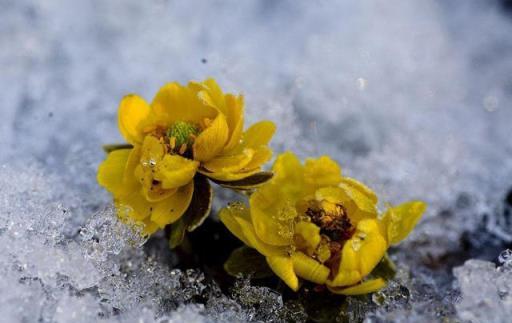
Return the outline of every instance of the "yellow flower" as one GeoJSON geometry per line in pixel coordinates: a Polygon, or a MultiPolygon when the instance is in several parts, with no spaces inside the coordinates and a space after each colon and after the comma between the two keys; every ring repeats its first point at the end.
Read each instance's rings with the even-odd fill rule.
{"type": "Polygon", "coordinates": [[[267,121],[256,123],[244,132],[244,107],[243,96],[224,93],[213,79],[208,79],[203,82],[191,82],[184,86],[175,82],[164,85],[150,104],[137,95],[129,95],[123,98],[119,106],[118,121],[120,132],[129,144],[105,147],[109,154],[99,167],[97,177],[98,183],[112,193],[120,218],[144,224],[146,235],[180,220],[185,221],[174,227],[191,231],[201,223],[210,211],[211,190],[206,177],[221,185],[242,189],[259,184],[271,177],[271,173],[261,172],[261,165],[270,159],[272,154],[268,144],[275,131],[274,123],[267,121]]]}
{"type": "Polygon", "coordinates": [[[426,208],[426,204],[419,201],[408,202],[395,207],[391,207],[381,215],[376,208],[377,198],[373,191],[363,184],[353,179],[341,176],[341,170],[337,163],[325,156],[317,159],[307,159],[303,165],[293,153],[284,153],[278,157],[273,167],[274,177],[255,191],[249,199],[250,209],[242,204],[233,204],[220,211],[220,218],[230,231],[248,246],[254,248],[265,257],[270,268],[293,290],[298,290],[301,279],[325,286],[334,293],[348,295],[366,294],[377,290],[385,286],[385,280],[379,277],[370,279],[369,275],[385,255],[388,248],[404,239],[413,229],[426,208]]]}

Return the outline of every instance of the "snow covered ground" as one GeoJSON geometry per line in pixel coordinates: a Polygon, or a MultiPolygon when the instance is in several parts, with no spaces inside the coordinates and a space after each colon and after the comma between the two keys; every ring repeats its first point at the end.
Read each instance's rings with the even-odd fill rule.
{"type": "MultiPolygon", "coordinates": [[[[242,1],[128,1],[0,0],[0,166],[0,317],[7,322],[85,322],[98,321],[131,322],[232,321],[304,319],[304,309],[272,290],[241,280],[229,291],[222,290],[203,270],[180,266],[177,257],[156,241],[146,245],[113,217],[109,195],[95,183],[96,166],[104,157],[101,144],[122,141],[116,126],[116,109],[121,96],[134,91],[150,99],[162,83],[214,77],[227,90],[245,93],[248,122],[266,118],[277,121],[279,129],[272,144],[276,152],[293,150],[304,156],[330,154],[342,164],[345,173],[369,183],[386,202],[397,203],[410,199],[423,199],[429,203],[429,210],[414,234],[391,253],[401,270],[388,288],[370,298],[349,298],[345,320],[394,321],[470,320],[474,322],[506,322],[512,313],[512,264],[508,252],[497,258],[512,242],[512,15],[505,0],[452,0],[242,1]]],[[[215,205],[221,206],[226,199],[219,195],[215,205]]]]}

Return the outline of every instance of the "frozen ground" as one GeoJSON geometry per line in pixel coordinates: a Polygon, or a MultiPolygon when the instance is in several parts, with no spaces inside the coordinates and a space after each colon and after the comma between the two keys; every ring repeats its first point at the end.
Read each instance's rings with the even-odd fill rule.
{"type": "Polygon", "coordinates": [[[276,151],[295,150],[303,156],[328,153],[341,162],[346,173],[370,183],[386,201],[394,203],[421,197],[431,206],[415,234],[391,253],[401,270],[387,289],[369,298],[349,298],[339,320],[396,321],[441,321],[506,322],[512,313],[512,267],[509,253],[498,254],[512,245],[512,19],[509,0],[348,1],[113,1],[0,0],[0,145],[0,317],[7,322],[80,322],[103,321],[126,322],[177,322],[305,320],[304,308],[269,288],[252,286],[243,279],[227,290],[215,283],[208,271],[181,263],[158,238],[144,244],[113,218],[108,194],[95,183],[95,169],[104,156],[100,144],[121,141],[116,125],[116,107],[122,95],[134,91],[150,99],[162,83],[172,80],[185,81],[213,76],[228,90],[245,92],[248,119],[274,118],[280,127],[273,144],[276,151]]]}

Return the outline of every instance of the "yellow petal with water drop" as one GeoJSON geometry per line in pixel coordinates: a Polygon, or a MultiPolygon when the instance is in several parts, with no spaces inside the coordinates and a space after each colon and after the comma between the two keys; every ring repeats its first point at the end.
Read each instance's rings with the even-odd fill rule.
{"type": "Polygon", "coordinates": [[[274,176],[271,180],[260,187],[250,198],[250,202],[252,221],[255,230],[259,238],[269,244],[279,246],[289,245],[293,237],[293,224],[298,214],[295,205],[302,196],[303,186],[303,167],[297,157],[292,153],[288,152],[280,155],[274,164],[273,168],[274,176]]]}
{"type": "Polygon", "coordinates": [[[342,254],[338,272],[334,280],[327,284],[335,287],[340,286],[345,286],[355,284],[371,272],[384,256],[388,246],[386,241],[382,235],[376,219],[363,219],[357,225],[356,230],[351,239],[347,240],[342,250],[342,254]]]}
{"type": "Polygon", "coordinates": [[[118,212],[119,218],[128,223],[131,220],[139,221],[150,217],[152,209],[153,203],[147,201],[140,191],[134,191],[120,198],[115,198],[115,205],[118,212]]]}
{"type": "Polygon", "coordinates": [[[165,153],[165,146],[160,140],[153,136],[148,135],[144,139],[143,144],[141,148],[141,154],[140,163],[145,167],[150,168],[156,166],[157,162],[159,162],[163,157],[165,153]]]}
{"type": "Polygon", "coordinates": [[[292,242],[294,230],[293,226],[294,220],[297,216],[297,210],[285,200],[278,200],[269,207],[263,208],[258,207],[261,201],[261,204],[267,203],[262,201],[261,196],[255,193],[250,197],[251,212],[251,216],[255,231],[258,237],[263,241],[268,244],[276,246],[286,246],[291,244],[292,242]]]}
{"type": "Polygon", "coordinates": [[[161,182],[162,188],[167,189],[174,189],[188,184],[193,178],[199,165],[199,162],[182,157],[178,155],[165,155],[163,159],[158,163],[155,169],[154,178],[161,182]]]}
{"type": "Polygon", "coordinates": [[[361,239],[361,246],[359,250],[360,264],[360,271],[363,276],[368,275],[383,258],[388,247],[387,242],[380,232],[378,225],[377,220],[367,219],[360,222],[357,227],[354,237],[361,239]]]}
{"type": "Polygon", "coordinates": [[[160,229],[160,227],[155,223],[148,219],[148,220],[143,221],[144,227],[142,233],[144,235],[151,235],[160,229]]]}

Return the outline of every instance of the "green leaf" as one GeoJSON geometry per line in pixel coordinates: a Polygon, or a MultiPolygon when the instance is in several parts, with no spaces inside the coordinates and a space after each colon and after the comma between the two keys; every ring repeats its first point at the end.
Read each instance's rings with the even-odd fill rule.
{"type": "Polygon", "coordinates": [[[173,249],[182,243],[185,235],[186,227],[184,220],[181,218],[176,222],[172,224],[171,225],[171,230],[169,240],[169,245],[171,249],[173,249]]]}
{"type": "Polygon", "coordinates": [[[206,177],[202,175],[197,174],[194,179],[194,191],[190,205],[183,217],[186,224],[187,231],[191,232],[201,225],[210,213],[213,199],[213,191],[206,177]]]}
{"type": "Polygon", "coordinates": [[[348,310],[348,305],[346,301],[346,297],[341,295],[334,295],[327,291],[314,291],[315,285],[307,283],[304,288],[300,291],[299,299],[303,306],[308,316],[308,322],[326,323],[329,322],[350,322],[344,317],[348,310]]]}
{"type": "Polygon", "coordinates": [[[236,277],[240,275],[249,276],[258,279],[273,276],[273,272],[269,267],[264,256],[254,249],[246,246],[243,246],[234,250],[224,265],[224,268],[229,275],[236,277]]]}
{"type": "Polygon", "coordinates": [[[116,150],[125,149],[132,149],[133,147],[133,145],[129,144],[109,144],[101,146],[106,153],[110,153],[116,150]]]}
{"type": "Polygon", "coordinates": [[[375,277],[379,277],[382,278],[387,281],[391,279],[396,275],[396,270],[397,272],[396,266],[393,261],[389,258],[388,254],[386,253],[382,260],[380,261],[371,273],[371,276],[375,277]]]}
{"type": "Polygon", "coordinates": [[[273,177],[273,173],[266,171],[262,171],[240,180],[230,181],[223,181],[212,179],[211,180],[217,184],[224,187],[239,190],[250,190],[255,188],[263,184],[269,180],[273,177]]]}

